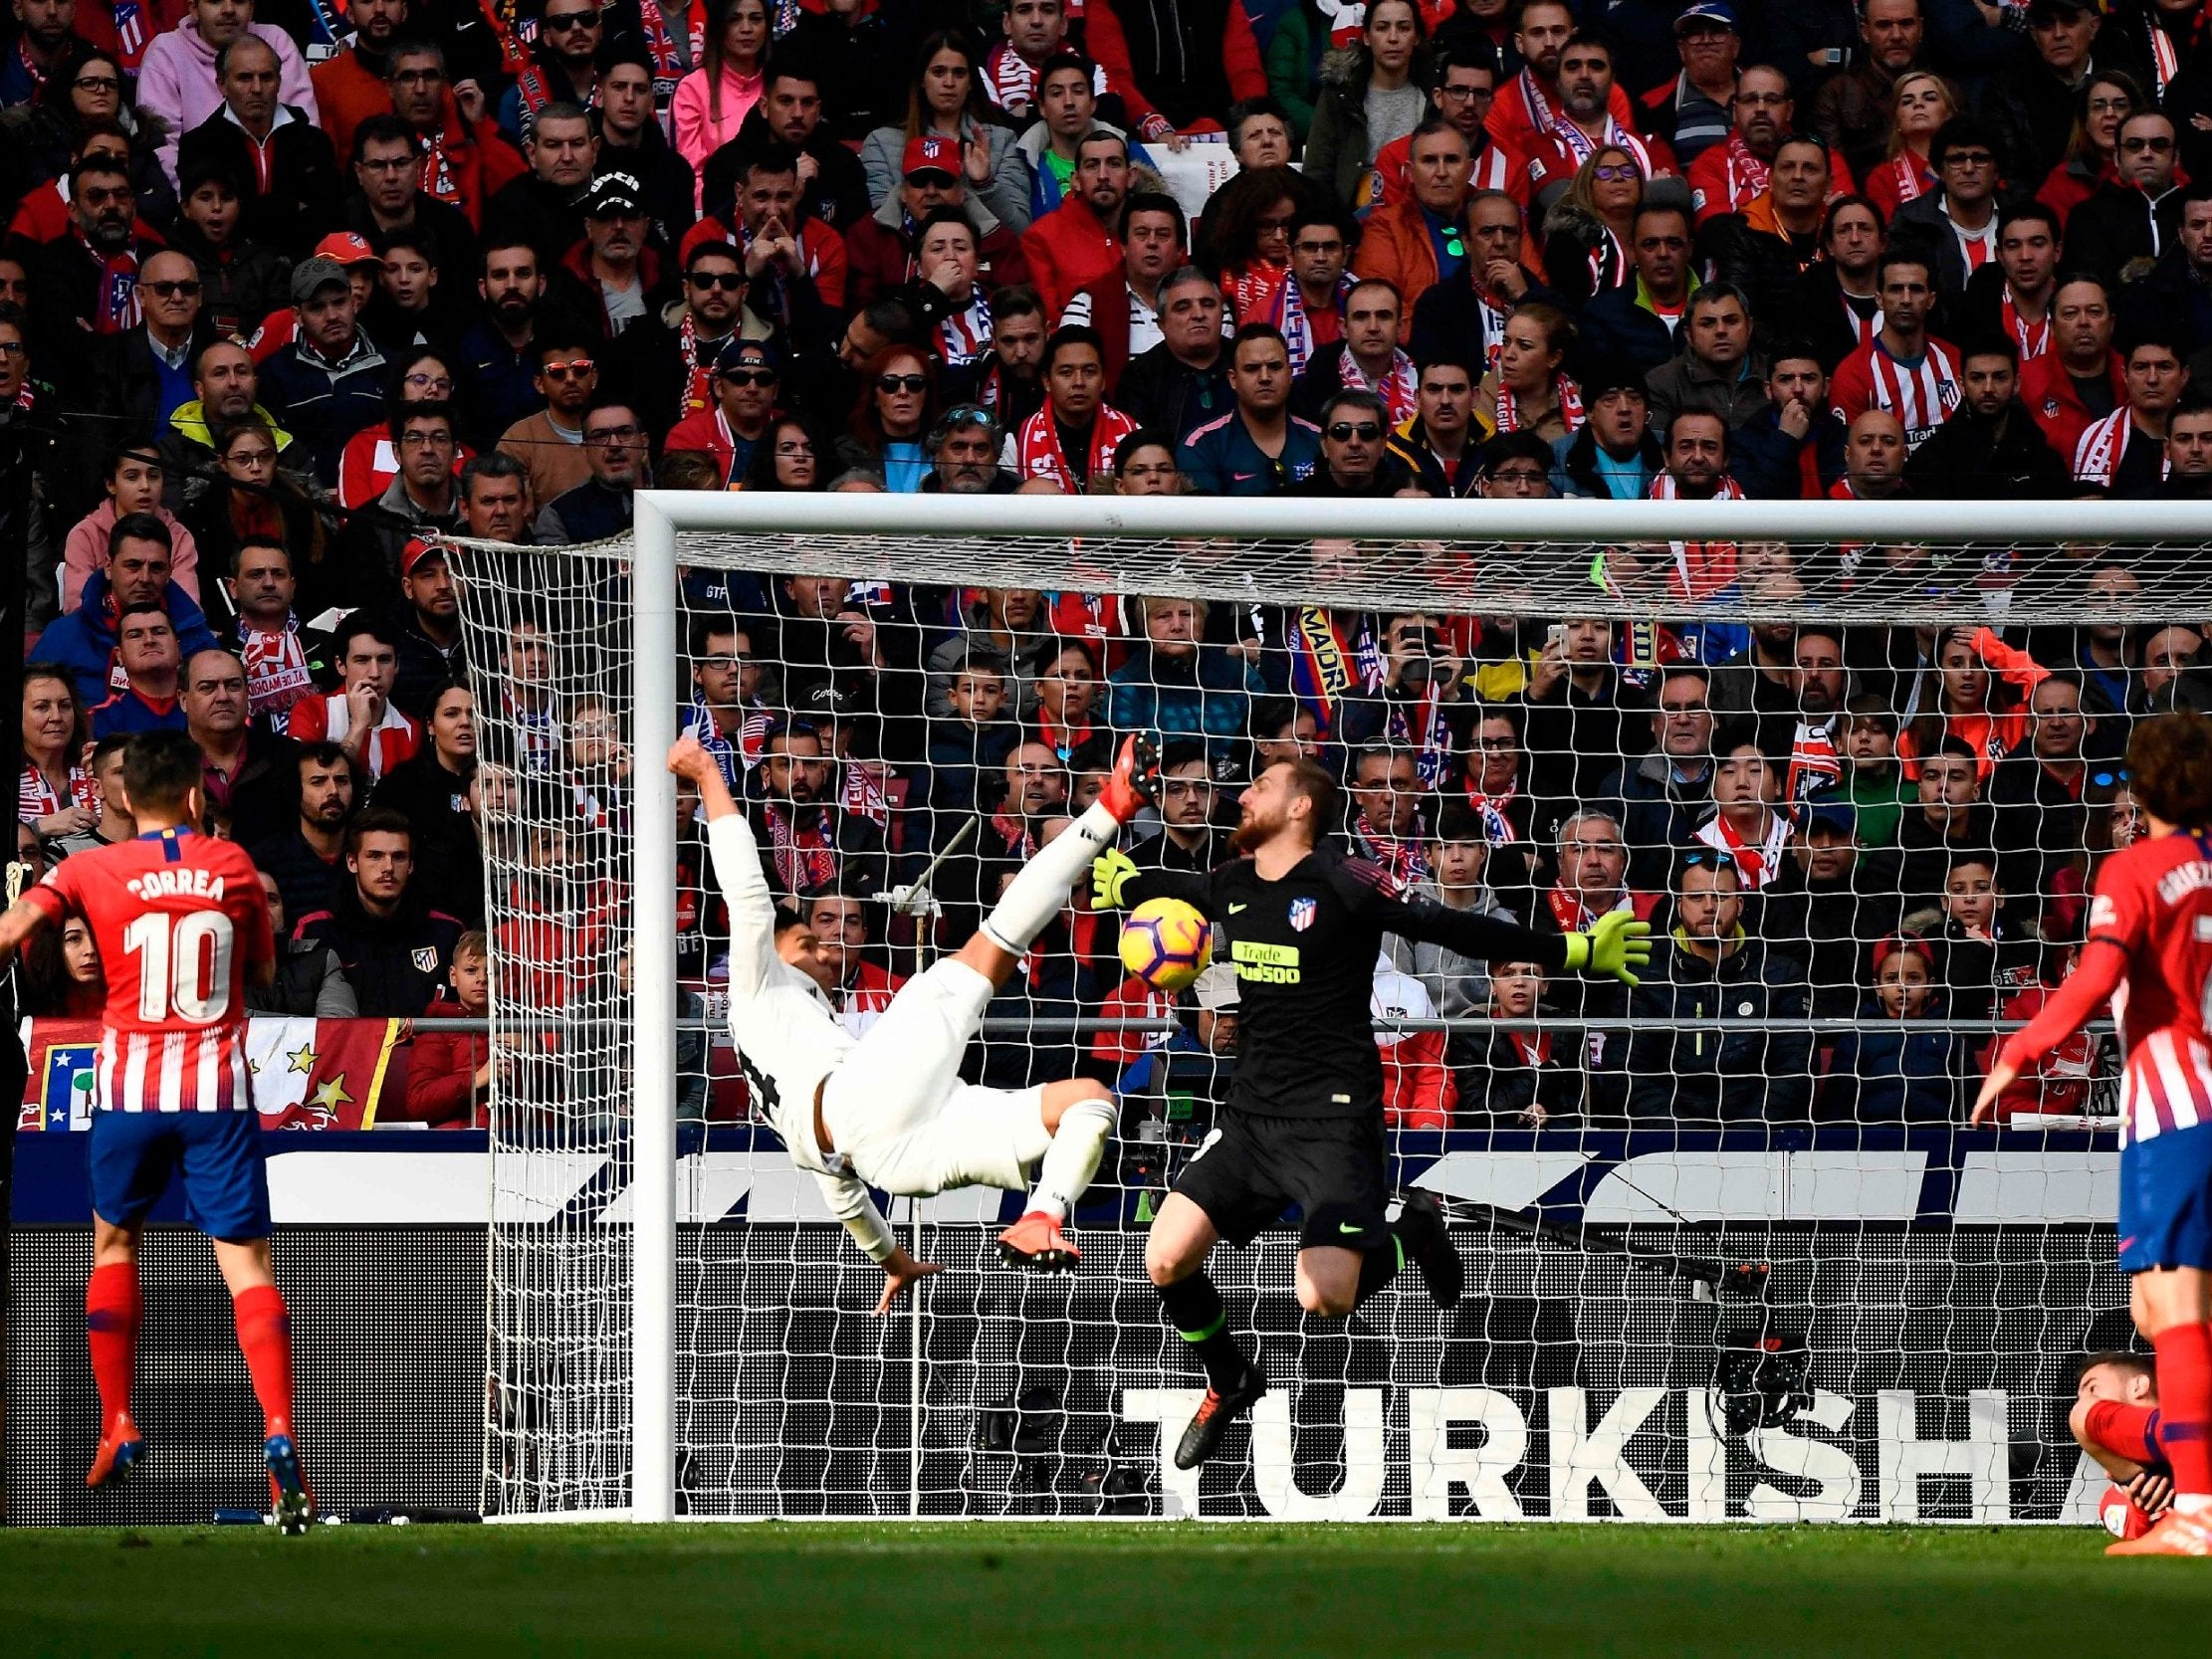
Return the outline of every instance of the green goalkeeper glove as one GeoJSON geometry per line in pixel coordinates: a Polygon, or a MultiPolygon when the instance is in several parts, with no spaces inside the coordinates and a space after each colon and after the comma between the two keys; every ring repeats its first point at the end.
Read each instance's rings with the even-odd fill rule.
{"type": "Polygon", "coordinates": [[[1118,849],[1111,849],[1094,860],[1091,869],[1091,909],[1101,911],[1122,908],[1123,895],[1128,883],[1140,873],[1130,856],[1118,849]]]}
{"type": "Polygon", "coordinates": [[[1622,910],[1603,915],[1589,930],[1566,934],[1567,969],[1614,976],[1633,988],[1642,982],[1636,970],[1648,966],[1651,956],[1651,925],[1622,910]]]}

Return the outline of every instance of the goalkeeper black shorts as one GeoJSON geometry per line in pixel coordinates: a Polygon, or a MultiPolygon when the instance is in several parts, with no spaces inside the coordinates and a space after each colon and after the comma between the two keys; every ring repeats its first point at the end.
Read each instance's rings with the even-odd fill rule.
{"type": "Polygon", "coordinates": [[[1295,1206],[1300,1214],[1300,1248],[1328,1245],[1363,1251],[1387,1241],[1386,1207],[1389,1193],[1386,1140],[1380,1112],[1369,1118],[1292,1119],[1252,1116],[1224,1108],[1211,1134],[1185,1165],[1173,1189],[1203,1209],[1222,1238],[1241,1247],[1295,1206]]]}

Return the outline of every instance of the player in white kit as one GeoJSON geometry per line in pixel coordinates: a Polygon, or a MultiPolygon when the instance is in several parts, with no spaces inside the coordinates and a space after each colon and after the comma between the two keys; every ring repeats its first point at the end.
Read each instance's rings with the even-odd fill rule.
{"type": "Polygon", "coordinates": [[[1129,738],[1101,798],[1020,868],[978,931],[960,949],[906,983],[867,1032],[856,1039],[839,1021],[823,990],[827,970],[803,929],[777,926],[779,914],[762,870],[757,841],[712,755],[687,735],[668,752],[668,769],[700,790],[716,876],[728,906],[732,939],[728,988],[731,1029],[751,1091],[754,1116],[774,1128],[796,1165],[817,1175],[830,1209],[887,1276],[879,1314],[914,1280],[940,1270],[903,1250],[871,1199],[869,1186],[913,1198],[968,1184],[1023,1190],[1031,1162],[1040,1166],[1026,1211],[998,1240],[1004,1260],[1045,1272],[1073,1268],[1078,1253],[1062,1229],[1069,1210],[1095,1173],[1115,1119],[1111,1093],[1099,1082],[1078,1078],[1012,1091],[964,1085],[957,1070],[990,1001],[1092,864],[1151,798],[1158,760],[1143,738],[1129,738]]]}

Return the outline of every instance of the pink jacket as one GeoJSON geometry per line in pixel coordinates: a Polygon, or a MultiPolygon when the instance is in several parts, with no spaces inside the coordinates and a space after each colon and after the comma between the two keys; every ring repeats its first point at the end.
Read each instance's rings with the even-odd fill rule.
{"type": "MultiPolygon", "coordinates": [[[[146,48],[137,83],[138,107],[161,118],[167,129],[157,153],[171,184],[175,184],[178,142],[182,134],[202,123],[223,104],[215,74],[216,51],[202,40],[189,16],[174,29],[155,38],[146,48]]],[[[248,27],[277,53],[280,65],[280,103],[298,108],[311,124],[320,124],[319,108],[304,57],[287,33],[276,26],[257,23],[248,27]]]]}
{"type": "Polygon", "coordinates": [[[721,107],[719,120],[712,115],[706,69],[695,70],[681,78],[672,97],[671,110],[676,150],[688,163],[703,173],[705,159],[723,144],[735,138],[744,119],[763,96],[764,86],[761,76],[744,77],[726,67],[721,76],[721,107]]]}
{"type": "MultiPolygon", "coordinates": [[[[77,610],[88,578],[107,563],[109,536],[117,517],[111,498],[73,526],[66,537],[61,606],[64,612],[77,610]]],[[[196,544],[193,533],[165,509],[155,512],[171,534],[171,578],[198,603],[201,597],[196,544]]]]}

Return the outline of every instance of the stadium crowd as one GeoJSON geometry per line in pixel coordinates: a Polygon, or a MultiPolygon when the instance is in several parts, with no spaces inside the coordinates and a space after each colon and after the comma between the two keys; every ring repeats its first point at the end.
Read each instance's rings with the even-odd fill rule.
{"type": "MultiPolygon", "coordinates": [[[[33,868],[132,834],[117,755],[128,732],[174,726],[200,742],[218,826],[254,854],[289,938],[271,1011],[400,1017],[484,1009],[487,959],[550,1006],[605,961],[630,753],[574,640],[517,609],[495,677],[470,674],[445,536],[559,545],[623,532],[636,489],[1699,499],[2212,497],[2212,43],[2194,0],[1014,0],[1002,7],[888,0],[16,0],[0,81],[0,528],[26,592],[19,854],[33,868]],[[486,832],[509,802],[551,790],[577,810],[497,862],[509,903],[485,915],[486,832]]],[[[1345,844],[1438,899],[1568,930],[1625,907],[1664,930],[1653,969],[1633,996],[1404,944],[1376,969],[1394,1123],[1957,1121],[1985,1041],[1940,1022],[2030,1014],[2067,967],[2097,861],[2137,832],[2119,756],[2132,720],[2212,701],[2204,627],[2119,628],[2097,614],[2137,582],[2123,557],[2080,558],[2081,626],[2033,633],[1399,614],[691,573],[687,716],[751,808],[774,888],[840,963],[847,1019],[872,1018],[913,959],[913,923],[873,901],[962,837],[936,882],[944,936],[961,937],[1003,877],[1099,788],[1121,731],[1161,735],[1168,781],[1137,858],[1194,870],[1229,857],[1238,785],[1270,757],[1318,753],[1342,769],[1345,844]],[[1547,1020],[1480,1039],[1392,1025],[1438,1013],[1547,1020]],[[1812,1013],[1874,1022],[1836,1040],[1761,1025],[1812,1013]]],[[[1234,982],[1217,971],[1187,996],[1169,1042],[1106,1031],[1084,1056],[1177,1139],[1232,1061],[1234,982]]],[[[995,1016],[1157,1015],[1079,899],[995,1016]]],[[[1811,577],[1783,547],[1679,546],[1663,579],[1681,616],[1718,597],[1794,605],[1811,577]]],[[[482,1122],[488,1051],[427,1030],[423,1121],[482,1122]]],[[[681,971],[704,1008],[717,976],[717,906],[686,800],[681,971]]],[[[66,933],[30,968],[36,1009],[98,1009],[88,941],[66,933]]],[[[2087,1038],[2017,1090],[2019,1106],[2080,1108],[2099,1064],[2087,1038]]],[[[1068,1065],[1057,1039],[986,1045],[993,1082],[1068,1065]]]]}

